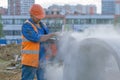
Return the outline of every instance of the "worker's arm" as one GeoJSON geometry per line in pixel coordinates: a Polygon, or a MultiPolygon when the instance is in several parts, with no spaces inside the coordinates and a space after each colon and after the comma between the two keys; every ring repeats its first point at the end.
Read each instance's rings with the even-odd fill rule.
{"type": "Polygon", "coordinates": [[[44,35],[40,34],[39,34],[35,31],[34,30],[30,24],[29,23],[25,23],[22,27],[22,33],[26,38],[27,39],[34,42],[42,42],[47,40],[52,37],[56,35],[56,33],[52,33],[44,35]]]}
{"type": "Polygon", "coordinates": [[[40,40],[40,42],[43,42],[49,39],[54,36],[56,36],[56,34],[54,33],[49,33],[49,30],[45,23],[40,22],[40,24],[42,27],[45,33],[44,35],[41,35],[40,40]]]}
{"type": "Polygon", "coordinates": [[[43,42],[49,39],[54,36],[56,36],[56,33],[49,33],[51,34],[43,35],[40,37],[40,42],[43,42]]]}
{"type": "Polygon", "coordinates": [[[42,22],[40,22],[40,24],[43,30],[44,30],[44,34],[49,34],[50,33],[48,28],[46,24],[42,22]]]}
{"type": "Polygon", "coordinates": [[[25,23],[22,27],[22,33],[26,39],[27,39],[34,42],[39,42],[40,40],[41,35],[39,34],[35,31],[34,30],[30,24],[29,23],[25,23]]]}

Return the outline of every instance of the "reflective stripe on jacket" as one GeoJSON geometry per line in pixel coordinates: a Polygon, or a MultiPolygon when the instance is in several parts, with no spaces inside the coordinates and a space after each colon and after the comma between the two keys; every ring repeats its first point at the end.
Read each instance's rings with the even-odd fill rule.
{"type": "MultiPolygon", "coordinates": [[[[22,34],[22,50],[21,51],[22,55],[21,53],[22,58],[21,63],[25,65],[36,67],[38,67],[39,61],[39,55],[40,43],[38,42],[34,42],[27,40],[22,34]]],[[[25,23],[29,23],[33,28],[36,32],[38,32],[37,28],[29,21],[27,21],[29,20],[25,21],[25,23]]]]}

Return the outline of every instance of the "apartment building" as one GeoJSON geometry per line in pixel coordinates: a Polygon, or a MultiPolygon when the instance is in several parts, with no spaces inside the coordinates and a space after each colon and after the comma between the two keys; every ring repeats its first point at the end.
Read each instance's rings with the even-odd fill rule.
{"type": "Polygon", "coordinates": [[[7,15],[7,8],[0,7],[0,14],[3,15],[7,15]]]}
{"type": "Polygon", "coordinates": [[[55,5],[49,6],[47,12],[47,13],[51,14],[49,13],[54,14],[59,14],[63,15],[72,14],[79,14],[90,15],[97,14],[97,10],[95,5],[81,5],[79,4],[74,6],[72,5],[62,5],[64,6],[55,5]]]}
{"type": "MultiPolygon", "coordinates": [[[[77,29],[78,31],[83,30],[86,28],[90,27],[94,25],[109,25],[107,24],[113,25],[114,23],[114,15],[91,15],[93,16],[89,15],[65,15],[67,16],[59,15],[47,15],[45,19],[41,20],[46,23],[46,24],[50,30],[50,32],[62,31],[62,27],[65,26],[67,26],[69,28],[71,27],[77,29]]],[[[29,16],[27,16],[21,15],[23,16],[2,16],[2,21],[4,28],[3,26],[3,30],[5,37],[3,38],[8,39],[21,39],[21,27],[25,20],[29,18],[29,16]]]]}
{"type": "Polygon", "coordinates": [[[35,3],[35,0],[21,0],[21,4],[20,2],[21,8],[21,15],[29,15],[29,9],[31,5],[35,3]]]}
{"type": "Polygon", "coordinates": [[[115,14],[115,0],[102,0],[102,14],[106,15],[110,15],[115,14]]]}
{"type": "Polygon", "coordinates": [[[114,15],[99,15],[95,14],[97,15],[66,15],[65,18],[66,19],[65,28],[70,29],[72,29],[76,31],[83,31],[88,28],[95,26],[97,27],[101,25],[107,25],[105,26],[110,25],[114,25],[114,15]]]}
{"type": "Polygon", "coordinates": [[[35,3],[35,0],[8,0],[8,15],[28,15],[29,13],[29,9],[31,5],[35,3]]]}

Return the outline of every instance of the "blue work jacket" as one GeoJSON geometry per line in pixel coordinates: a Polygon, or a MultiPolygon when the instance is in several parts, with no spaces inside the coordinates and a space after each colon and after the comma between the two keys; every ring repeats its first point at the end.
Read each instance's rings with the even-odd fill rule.
{"type": "Polygon", "coordinates": [[[34,42],[40,42],[40,50],[39,52],[40,56],[39,55],[39,60],[43,58],[45,58],[45,49],[43,44],[45,43],[43,42],[41,42],[40,41],[41,36],[47,34],[49,34],[49,31],[46,25],[45,26],[42,22],[38,23],[40,24],[41,28],[37,27],[34,22],[31,18],[27,20],[31,21],[30,22],[36,26],[38,30],[38,34],[36,31],[35,32],[32,26],[30,26],[32,25],[28,23],[24,23],[22,26],[22,33],[26,38],[27,39],[34,42]]]}

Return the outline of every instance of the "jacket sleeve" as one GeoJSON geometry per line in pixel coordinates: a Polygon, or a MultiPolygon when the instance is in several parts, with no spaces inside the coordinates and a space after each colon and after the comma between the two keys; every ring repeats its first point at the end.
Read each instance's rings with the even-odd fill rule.
{"type": "Polygon", "coordinates": [[[42,22],[39,23],[41,24],[43,29],[44,29],[45,33],[45,34],[49,34],[50,33],[48,28],[46,24],[42,22]]]}
{"type": "Polygon", "coordinates": [[[26,24],[23,24],[22,29],[22,33],[26,39],[27,39],[34,42],[39,42],[40,40],[41,35],[39,34],[35,31],[34,30],[32,26],[28,23],[24,23],[26,24]]]}
{"type": "Polygon", "coordinates": [[[49,34],[49,30],[48,27],[43,27],[46,32],[46,34],[49,34]]]}

